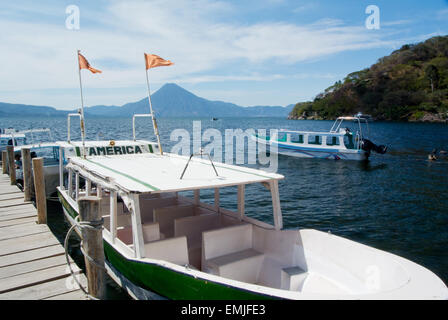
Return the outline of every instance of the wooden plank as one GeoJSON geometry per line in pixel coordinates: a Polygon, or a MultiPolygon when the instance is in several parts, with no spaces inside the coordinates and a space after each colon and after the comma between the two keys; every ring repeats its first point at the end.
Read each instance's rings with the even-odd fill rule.
{"type": "Polygon", "coordinates": [[[33,225],[36,221],[36,219],[35,215],[33,216],[26,217],[11,219],[5,220],[1,220],[0,218],[0,228],[4,227],[9,226],[17,225],[28,224],[32,223],[33,225]]]}
{"type": "Polygon", "coordinates": [[[0,256],[0,267],[3,267],[41,259],[52,256],[64,254],[64,249],[59,243],[53,245],[26,251],[11,254],[2,256],[0,256]]]}
{"type": "Polygon", "coordinates": [[[34,206],[30,203],[23,203],[25,204],[10,207],[0,208],[0,215],[3,215],[11,213],[15,213],[14,211],[20,212],[29,211],[35,211],[37,216],[37,212],[34,206]]]}
{"type": "Polygon", "coordinates": [[[47,225],[29,224],[26,224],[22,225],[16,225],[0,228],[0,246],[2,241],[9,239],[19,238],[30,235],[48,232],[50,232],[50,230],[47,225]]]}
{"type": "Polygon", "coordinates": [[[17,219],[26,218],[32,218],[30,217],[36,218],[37,216],[35,210],[34,212],[30,211],[26,211],[26,212],[17,213],[13,214],[3,215],[0,214],[0,221],[9,221],[17,219]]]}
{"type": "Polygon", "coordinates": [[[2,194],[5,193],[10,193],[20,191],[20,190],[17,186],[5,185],[1,185],[0,187],[0,191],[2,194]]]}
{"type": "Polygon", "coordinates": [[[13,192],[5,193],[0,190],[1,194],[0,195],[0,200],[20,199],[24,199],[24,196],[22,192],[18,190],[13,192]]]}
{"type": "Polygon", "coordinates": [[[79,290],[73,291],[66,293],[50,297],[43,299],[44,300],[88,300],[88,298],[85,294],[80,288],[79,290]]]}
{"type": "Polygon", "coordinates": [[[42,233],[26,236],[19,238],[11,239],[0,241],[0,256],[7,255],[24,251],[50,246],[55,244],[59,244],[59,242],[50,231],[45,233],[42,233]]]}
{"type": "Polygon", "coordinates": [[[8,278],[10,277],[28,273],[49,268],[66,264],[66,259],[65,254],[41,259],[3,267],[0,267],[0,279],[8,278]]]}
{"type": "MultiPolygon", "coordinates": [[[[11,291],[0,295],[0,300],[33,300],[44,299],[72,292],[81,291],[73,285],[74,280],[70,276],[67,277],[44,283],[17,290],[11,291]]],[[[86,286],[86,281],[84,276],[80,273],[80,281],[82,285],[86,286]]]]}
{"type": "MultiPolygon", "coordinates": [[[[0,294],[5,293],[10,291],[24,288],[50,281],[66,277],[71,274],[67,265],[62,265],[32,272],[18,275],[3,279],[0,282],[0,294]]],[[[80,270],[75,263],[71,263],[72,268],[75,272],[80,270]]]]}
{"type": "Polygon", "coordinates": [[[19,206],[29,204],[31,204],[31,202],[25,202],[22,197],[21,199],[16,199],[4,200],[0,200],[0,208],[2,208],[14,206],[19,206]]]}

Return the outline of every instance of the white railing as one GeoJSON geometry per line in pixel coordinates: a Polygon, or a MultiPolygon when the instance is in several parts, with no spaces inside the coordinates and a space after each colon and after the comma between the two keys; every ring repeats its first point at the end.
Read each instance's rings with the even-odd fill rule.
{"type": "Polygon", "coordinates": [[[79,117],[80,119],[80,127],[82,127],[82,117],[80,113],[71,113],[67,115],[67,124],[68,128],[67,137],[67,142],[70,143],[70,118],[73,117],[79,117]]]}
{"type": "Polygon", "coordinates": [[[132,120],[133,136],[133,141],[136,141],[136,136],[135,123],[135,119],[138,117],[148,117],[152,118],[152,114],[134,114],[132,120]]]}

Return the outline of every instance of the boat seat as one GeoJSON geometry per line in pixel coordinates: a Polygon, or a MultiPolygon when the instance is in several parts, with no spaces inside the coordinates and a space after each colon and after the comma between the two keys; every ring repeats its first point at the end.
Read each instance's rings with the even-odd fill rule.
{"type": "Polygon", "coordinates": [[[183,265],[189,264],[188,252],[187,247],[187,239],[184,235],[183,237],[179,237],[173,238],[150,242],[145,244],[144,247],[145,257],[147,258],[168,261],[176,264],[183,265]]]}
{"type": "Polygon", "coordinates": [[[150,223],[142,224],[142,231],[144,242],[144,243],[148,243],[154,241],[156,241],[162,239],[160,232],[159,223],[155,222],[157,223],[150,223]]]}
{"type": "Polygon", "coordinates": [[[160,208],[153,209],[153,221],[159,223],[160,231],[166,239],[174,236],[174,219],[195,215],[195,206],[191,204],[181,204],[183,205],[178,205],[160,208]]]}
{"type": "Polygon", "coordinates": [[[160,208],[169,206],[173,206],[179,204],[178,200],[175,196],[171,196],[171,194],[163,197],[141,197],[139,201],[140,206],[141,218],[143,223],[148,222],[154,222],[153,217],[153,209],[160,208]]]}
{"type": "Polygon", "coordinates": [[[312,144],[319,145],[321,144],[320,137],[321,136],[316,136],[314,140],[315,141],[309,141],[308,144],[312,144]]]}
{"type": "Polygon", "coordinates": [[[253,226],[250,224],[242,224],[235,226],[204,232],[202,238],[202,271],[232,279],[250,283],[257,283],[264,257],[264,254],[258,251],[253,248],[253,226]]]}
{"type": "Polygon", "coordinates": [[[200,269],[201,263],[202,232],[214,229],[221,227],[221,221],[220,216],[216,213],[209,213],[200,215],[186,217],[180,218],[174,220],[174,236],[177,237],[182,236],[186,236],[187,240],[189,255],[190,264],[200,269]]]}
{"type": "Polygon", "coordinates": [[[124,244],[129,245],[133,244],[133,241],[132,226],[130,225],[123,227],[117,227],[117,238],[124,243],[124,244]]]}
{"type": "Polygon", "coordinates": [[[281,269],[281,289],[295,291],[299,291],[302,289],[304,282],[308,275],[308,272],[304,271],[304,270],[297,266],[292,266],[294,267],[289,267],[281,269]]]}
{"type": "Polygon", "coordinates": [[[286,142],[287,141],[287,137],[285,133],[284,137],[277,139],[278,142],[286,142]]]}
{"type": "Polygon", "coordinates": [[[327,145],[329,146],[333,146],[338,145],[337,137],[330,137],[332,138],[331,141],[332,142],[328,142],[327,140],[327,145]]]}
{"type": "Polygon", "coordinates": [[[258,275],[264,256],[264,254],[253,249],[244,250],[210,259],[206,261],[207,268],[206,272],[235,280],[251,283],[256,283],[258,280],[258,275]]]}
{"type": "Polygon", "coordinates": [[[298,139],[291,139],[291,142],[294,143],[302,143],[304,142],[303,137],[303,135],[300,135],[298,139]]]}

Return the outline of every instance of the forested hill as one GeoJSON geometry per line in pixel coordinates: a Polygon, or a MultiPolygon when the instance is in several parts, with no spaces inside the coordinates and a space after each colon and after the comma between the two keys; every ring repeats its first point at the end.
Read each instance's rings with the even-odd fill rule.
{"type": "Polygon", "coordinates": [[[338,116],[355,114],[359,112],[371,115],[378,120],[419,121],[446,121],[448,117],[448,36],[437,36],[429,39],[421,43],[405,45],[388,56],[382,58],[369,68],[349,74],[343,81],[339,81],[318,95],[313,101],[297,103],[289,115],[290,119],[334,119],[338,116]]]}

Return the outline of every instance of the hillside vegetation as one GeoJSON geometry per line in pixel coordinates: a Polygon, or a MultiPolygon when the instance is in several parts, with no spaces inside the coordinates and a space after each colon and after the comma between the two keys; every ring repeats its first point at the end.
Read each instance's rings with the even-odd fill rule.
{"type": "Polygon", "coordinates": [[[388,56],[382,58],[369,68],[348,74],[343,81],[339,81],[321,93],[311,102],[297,103],[289,115],[289,119],[334,119],[338,116],[355,114],[359,111],[370,115],[378,120],[413,121],[446,121],[448,117],[448,36],[437,36],[429,39],[422,43],[405,45],[388,56]]]}

